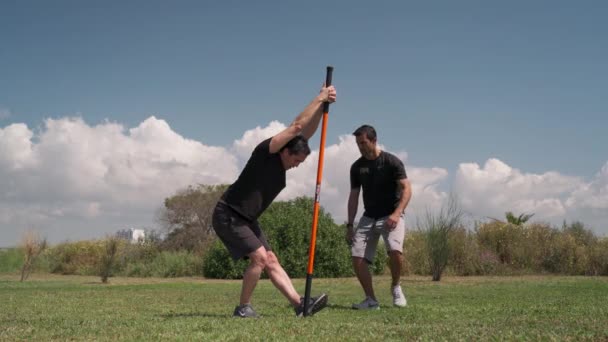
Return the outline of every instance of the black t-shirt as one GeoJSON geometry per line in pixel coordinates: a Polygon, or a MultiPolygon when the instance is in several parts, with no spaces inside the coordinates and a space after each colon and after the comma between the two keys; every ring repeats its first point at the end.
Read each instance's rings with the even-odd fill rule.
{"type": "Polygon", "coordinates": [[[239,177],[226,191],[222,196],[222,200],[233,209],[251,221],[255,221],[272,202],[286,185],[286,171],[282,164],[279,153],[270,154],[269,147],[271,137],[257,145],[246,165],[239,177]]]}
{"type": "Polygon", "coordinates": [[[368,160],[362,156],[352,164],[350,171],[350,177],[351,189],[363,188],[364,216],[376,219],[390,215],[398,205],[402,194],[402,190],[398,183],[401,179],[407,178],[404,166],[400,159],[393,155],[387,152],[381,151],[379,157],[374,160],[368,160]]]}

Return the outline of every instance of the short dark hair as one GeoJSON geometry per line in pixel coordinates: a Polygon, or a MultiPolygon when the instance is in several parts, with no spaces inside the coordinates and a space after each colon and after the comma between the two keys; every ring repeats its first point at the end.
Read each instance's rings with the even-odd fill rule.
{"type": "Polygon", "coordinates": [[[311,152],[310,148],[308,144],[308,140],[302,135],[297,135],[281,148],[279,152],[281,152],[285,149],[287,149],[290,155],[299,154],[305,154],[307,157],[311,152]]]}
{"type": "Polygon", "coordinates": [[[377,138],[376,130],[370,125],[362,125],[362,126],[356,129],[353,133],[353,135],[357,137],[362,135],[365,134],[370,141],[375,141],[377,138]]]}

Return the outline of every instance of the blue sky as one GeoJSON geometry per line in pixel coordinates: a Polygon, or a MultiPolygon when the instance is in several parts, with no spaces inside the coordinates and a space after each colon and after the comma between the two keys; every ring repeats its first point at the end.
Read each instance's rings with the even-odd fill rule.
{"type": "MultiPolygon", "coordinates": [[[[608,163],[608,103],[606,99],[608,84],[608,3],[601,1],[379,1],[274,1],[258,2],[236,1],[1,1],[0,6],[0,129],[22,122],[32,134],[31,143],[38,147],[41,133],[50,132],[47,121],[79,117],[90,128],[110,122],[121,125],[125,134],[152,116],[168,125],[173,133],[206,146],[230,148],[244,133],[259,126],[262,130],[274,120],[287,125],[317,91],[324,78],[326,64],[335,66],[334,80],[339,97],[330,114],[327,142],[334,145],[364,122],[375,126],[386,149],[401,153],[408,167],[446,170],[436,191],[449,191],[462,163],[484,164],[495,159],[526,176],[542,175],[553,172],[577,179],[583,187],[593,184],[598,201],[591,205],[593,228],[608,231],[603,197],[606,192],[602,168],[608,163]]],[[[563,193],[547,197],[567,201],[577,189],[574,185],[563,193]]],[[[4,177],[23,175],[12,168],[4,177]]],[[[581,212],[575,212],[583,222],[588,218],[581,212]]],[[[559,222],[560,218],[551,216],[549,222],[559,222]]],[[[42,225],[19,221],[21,225],[42,225]]]]}

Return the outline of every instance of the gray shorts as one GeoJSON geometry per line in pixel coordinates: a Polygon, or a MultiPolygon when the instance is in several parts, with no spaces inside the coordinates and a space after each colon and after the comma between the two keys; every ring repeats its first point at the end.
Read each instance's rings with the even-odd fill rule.
{"type": "Polygon", "coordinates": [[[402,254],[405,234],[405,224],[403,215],[402,215],[395,229],[390,232],[385,226],[385,222],[388,216],[378,219],[362,216],[356,229],[350,254],[354,257],[358,257],[365,258],[370,265],[375,258],[378,241],[381,234],[383,237],[387,251],[398,251],[402,254]]]}

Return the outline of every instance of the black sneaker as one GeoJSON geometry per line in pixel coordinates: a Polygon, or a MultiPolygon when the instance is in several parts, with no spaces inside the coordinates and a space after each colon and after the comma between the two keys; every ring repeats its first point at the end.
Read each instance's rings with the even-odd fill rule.
{"type": "MultiPolygon", "coordinates": [[[[318,312],[326,307],[328,300],[328,296],[324,293],[316,297],[313,297],[309,299],[308,311],[306,316],[311,316],[318,312]]],[[[300,317],[304,316],[304,298],[301,298],[301,302],[299,306],[295,308],[296,316],[300,317]]]]}
{"type": "Polygon", "coordinates": [[[245,305],[240,305],[235,308],[233,315],[233,317],[248,318],[256,318],[260,317],[258,315],[250,304],[243,304],[245,305]]]}

